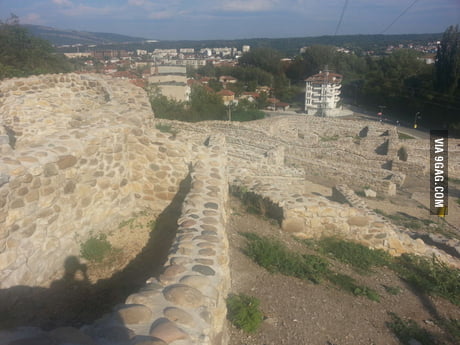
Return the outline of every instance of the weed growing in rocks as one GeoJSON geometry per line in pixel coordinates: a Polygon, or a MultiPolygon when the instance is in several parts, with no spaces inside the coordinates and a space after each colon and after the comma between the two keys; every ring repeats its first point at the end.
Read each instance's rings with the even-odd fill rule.
{"type": "Polygon", "coordinates": [[[168,124],[158,123],[155,126],[160,132],[165,133],[169,133],[173,135],[176,135],[177,133],[177,131],[173,129],[171,125],[168,124]]]}
{"type": "Polygon", "coordinates": [[[413,344],[415,340],[424,345],[432,345],[436,344],[433,336],[426,330],[422,328],[414,321],[410,319],[404,320],[394,313],[389,313],[392,320],[391,322],[387,322],[387,326],[396,336],[402,344],[408,345],[413,344]]]}
{"type": "Polygon", "coordinates": [[[264,318],[263,314],[259,308],[260,302],[257,298],[243,294],[239,294],[237,295],[231,295],[227,298],[226,302],[228,311],[227,316],[228,320],[236,327],[250,333],[254,332],[258,329],[264,318]]]}
{"type": "Polygon", "coordinates": [[[100,234],[98,237],[92,236],[83,243],[81,244],[80,253],[82,257],[92,262],[100,262],[112,251],[112,247],[104,234],[100,234]]]}

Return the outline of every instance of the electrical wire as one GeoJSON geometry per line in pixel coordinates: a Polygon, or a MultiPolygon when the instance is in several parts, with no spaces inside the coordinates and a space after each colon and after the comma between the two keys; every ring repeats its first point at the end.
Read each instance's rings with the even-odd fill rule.
{"type": "Polygon", "coordinates": [[[416,4],[419,0],[414,0],[411,4],[398,15],[384,30],[379,33],[382,34],[383,34],[391,28],[402,16],[416,4]]]}
{"type": "Polygon", "coordinates": [[[341,14],[337,25],[335,31],[334,36],[336,36],[342,23],[344,15],[348,5],[348,0],[345,0],[344,6],[343,6],[341,14]]]}

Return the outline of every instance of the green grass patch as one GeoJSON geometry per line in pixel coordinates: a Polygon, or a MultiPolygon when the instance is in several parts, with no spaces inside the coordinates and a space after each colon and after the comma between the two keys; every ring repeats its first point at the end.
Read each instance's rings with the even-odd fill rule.
{"type": "Polygon", "coordinates": [[[327,237],[318,241],[318,246],[321,252],[327,255],[331,255],[338,260],[351,266],[361,272],[371,272],[372,267],[380,267],[389,265],[391,261],[391,256],[385,251],[378,249],[371,249],[361,244],[342,240],[337,238],[327,237]]]}
{"type": "Polygon", "coordinates": [[[456,184],[460,184],[460,179],[458,178],[453,178],[449,177],[448,180],[448,181],[456,184]]]}
{"type": "Polygon", "coordinates": [[[405,320],[401,318],[395,313],[389,313],[391,318],[391,322],[387,322],[387,326],[395,335],[399,339],[402,344],[406,345],[410,344],[411,339],[414,339],[418,341],[423,345],[432,345],[436,344],[434,337],[426,330],[422,328],[414,321],[410,319],[405,320]]]}
{"type": "Polygon", "coordinates": [[[254,234],[248,233],[243,234],[248,240],[247,246],[245,250],[245,254],[254,260],[258,264],[273,273],[278,272],[285,275],[292,276],[302,279],[309,280],[315,283],[321,282],[328,272],[328,262],[319,256],[300,254],[289,251],[281,242],[267,238],[262,238],[254,234]]]}
{"type": "Polygon", "coordinates": [[[445,263],[441,261],[434,256],[431,259],[414,255],[404,254],[396,259],[393,266],[400,276],[406,280],[412,285],[421,291],[433,295],[437,295],[447,299],[453,304],[460,305],[460,269],[450,267],[445,263]]]}
{"type": "Polygon", "coordinates": [[[227,311],[227,318],[232,324],[238,328],[250,333],[254,332],[258,329],[264,318],[263,314],[259,308],[260,302],[257,298],[243,294],[236,295],[231,295],[226,299],[227,311]]]}
{"type": "Polygon", "coordinates": [[[154,126],[161,132],[164,133],[168,133],[174,135],[175,135],[178,133],[177,130],[174,130],[171,125],[168,124],[158,123],[154,126]]]}
{"type": "Polygon", "coordinates": [[[400,287],[396,287],[384,285],[383,286],[385,290],[385,291],[391,295],[396,295],[400,294],[402,290],[401,289],[400,287]]]}
{"type": "Polygon", "coordinates": [[[112,251],[112,247],[104,234],[100,234],[98,237],[92,236],[83,243],[81,245],[80,252],[81,256],[89,261],[94,262],[99,262],[103,261],[106,256],[112,251]]]}
{"type": "Polygon", "coordinates": [[[415,139],[415,137],[409,135],[404,133],[398,132],[398,138],[401,139],[415,139]]]}
{"type": "Polygon", "coordinates": [[[336,141],[340,138],[339,137],[338,135],[333,135],[335,136],[322,136],[320,137],[320,141],[325,141],[323,142],[330,141],[336,141]]]}
{"type": "Polygon", "coordinates": [[[356,296],[364,296],[371,300],[378,302],[380,301],[380,297],[378,293],[374,290],[368,287],[358,285],[355,280],[351,277],[347,275],[339,273],[333,273],[331,272],[328,276],[329,281],[343,290],[351,293],[356,296]]]}
{"type": "Polygon", "coordinates": [[[455,343],[460,344],[460,320],[458,319],[442,319],[438,321],[436,321],[436,324],[442,328],[448,333],[450,337],[455,343]]]}

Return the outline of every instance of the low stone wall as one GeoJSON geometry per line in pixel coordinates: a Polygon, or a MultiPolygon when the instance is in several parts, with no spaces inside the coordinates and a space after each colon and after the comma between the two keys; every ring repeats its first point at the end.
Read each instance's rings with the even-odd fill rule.
{"type": "Polygon", "coordinates": [[[128,297],[125,304],[116,306],[113,312],[92,324],[78,329],[69,327],[61,328],[48,332],[35,328],[0,333],[0,344],[36,344],[34,343],[97,345],[115,344],[126,345],[146,344],[165,345],[224,345],[228,342],[225,329],[226,311],[225,301],[230,285],[228,242],[226,235],[226,207],[228,195],[228,184],[226,172],[226,155],[224,137],[212,137],[208,144],[208,148],[197,153],[197,160],[191,169],[191,188],[182,205],[182,213],[179,219],[176,236],[162,274],[157,278],[151,277],[140,291],[128,297]]]}
{"type": "MultiPolygon", "coordinates": [[[[447,253],[442,248],[429,245],[420,238],[412,238],[410,232],[405,229],[399,229],[382,217],[369,210],[359,197],[351,190],[345,186],[337,186],[334,195],[338,201],[347,203],[333,202],[323,197],[307,197],[303,191],[302,182],[297,179],[289,182],[284,179],[277,182],[273,178],[268,180],[263,177],[245,177],[244,179],[232,178],[233,189],[238,189],[242,195],[249,193],[259,196],[261,204],[271,205],[271,213],[278,208],[283,211],[277,211],[278,216],[274,219],[281,219],[281,226],[283,230],[301,238],[319,238],[325,236],[337,236],[356,241],[372,248],[383,249],[394,255],[400,255],[404,253],[412,253],[427,256],[436,255],[442,260],[460,268],[460,261],[447,253]],[[291,185],[290,191],[286,186],[291,185]]],[[[264,214],[270,216],[268,212],[264,214]]]]}

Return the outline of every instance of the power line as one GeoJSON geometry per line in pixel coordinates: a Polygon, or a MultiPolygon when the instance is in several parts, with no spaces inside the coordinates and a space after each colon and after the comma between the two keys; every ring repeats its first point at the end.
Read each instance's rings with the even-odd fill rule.
{"type": "Polygon", "coordinates": [[[414,0],[411,4],[398,15],[384,30],[379,33],[382,34],[389,30],[402,16],[416,4],[419,0],[414,0]]]}
{"type": "Polygon", "coordinates": [[[335,31],[334,36],[336,36],[340,27],[346,10],[348,5],[348,0],[345,0],[344,6],[343,6],[341,14],[337,25],[335,31]]]}

